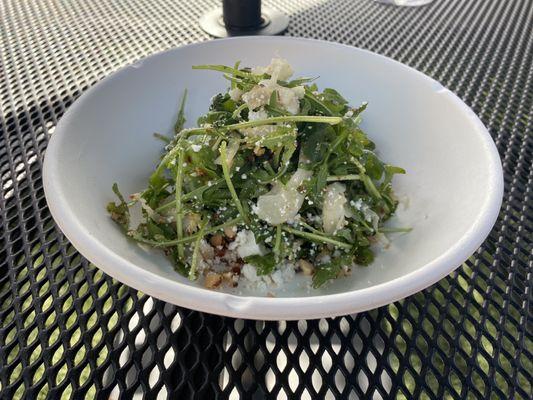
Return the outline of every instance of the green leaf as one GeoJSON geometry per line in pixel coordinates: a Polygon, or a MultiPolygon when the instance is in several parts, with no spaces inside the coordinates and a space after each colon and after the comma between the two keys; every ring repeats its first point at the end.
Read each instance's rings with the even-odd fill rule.
{"type": "Polygon", "coordinates": [[[322,93],[322,99],[325,101],[338,105],[344,105],[348,103],[348,101],[343,97],[334,89],[330,88],[326,88],[322,93]]]}
{"type": "Polygon", "coordinates": [[[303,154],[314,164],[323,160],[331,144],[337,135],[334,128],[328,124],[309,124],[304,127],[300,142],[301,142],[303,154]]]}
{"type": "Polygon", "coordinates": [[[287,82],[279,81],[278,83],[283,86],[291,88],[298,86],[305,85],[303,84],[309,83],[317,79],[316,77],[314,78],[300,78],[292,80],[287,82]]]}
{"type": "Polygon", "coordinates": [[[356,251],[355,258],[355,262],[360,265],[366,266],[373,262],[374,258],[374,254],[370,247],[361,247],[356,251]]]}
{"type": "Polygon", "coordinates": [[[330,88],[326,88],[323,92],[317,95],[316,98],[320,103],[324,107],[330,112],[330,115],[344,115],[348,108],[346,105],[348,102],[335,90],[330,88]]]}
{"type": "Polygon", "coordinates": [[[178,114],[177,120],[175,124],[174,129],[175,134],[178,134],[183,128],[186,121],[184,113],[184,110],[187,97],[187,89],[185,89],[182,97],[178,114]]]}
{"type": "Polygon", "coordinates": [[[171,141],[172,140],[168,137],[163,135],[156,132],[152,134],[156,139],[160,140],[166,144],[169,144],[171,141]]]}
{"type": "Polygon", "coordinates": [[[335,237],[339,237],[344,239],[345,241],[349,242],[353,242],[352,232],[350,229],[346,228],[342,229],[341,229],[335,232],[335,237]]]}
{"type": "Polygon", "coordinates": [[[278,98],[278,94],[277,90],[273,90],[270,97],[268,105],[273,108],[277,108],[279,107],[278,98]]]}
{"type": "Polygon", "coordinates": [[[280,147],[284,147],[288,145],[294,146],[294,143],[296,139],[296,129],[292,126],[277,126],[274,131],[263,136],[247,136],[245,139],[247,144],[251,146],[261,145],[261,146],[273,151],[280,147]]]}
{"type": "Polygon", "coordinates": [[[311,90],[311,87],[306,87],[305,92],[304,99],[308,100],[309,112],[311,114],[320,114],[329,116],[334,115],[334,112],[325,104],[319,99],[317,95],[314,94],[314,90],[311,90]]]}
{"type": "Polygon", "coordinates": [[[212,102],[209,109],[211,111],[220,111],[229,113],[233,113],[237,107],[235,101],[231,99],[228,93],[220,93],[213,97],[212,102]]]}
{"type": "Polygon", "coordinates": [[[128,230],[130,218],[129,211],[127,204],[123,196],[119,190],[117,182],[112,185],[113,191],[119,200],[118,205],[113,202],[108,203],[106,208],[110,215],[113,220],[117,223],[122,226],[123,229],[128,230]]]}
{"type": "Polygon", "coordinates": [[[313,284],[312,284],[315,289],[323,285],[328,281],[337,277],[338,273],[341,271],[343,266],[347,265],[351,265],[353,262],[353,257],[349,255],[344,255],[335,258],[329,263],[322,264],[315,266],[315,272],[312,280],[313,284]]]}
{"type": "Polygon", "coordinates": [[[361,161],[365,168],[367,174],[371,179],[376,180],[380,180],[383,175],[384,169],[383,164],[374,153],[368,150],[364,150],[362,159],[361,161]]]}
{"type": "Polygon", "coordinates": [[[210,146],[206,145],[202,145],[198,151],[194,151],[191,147],[188,148],[186,154],[188,160],[190,164],[195,166],[203,170],[208,170],[214,173],[217,169],[218,165],[214,162],[218,155],[215,152],[210,146]]]}
{"type": "Polygon", "coordinates": [[[173,262],[173,269],[181,275],[187,277],[189,274],[190,266],[184,263],[179,257],[178,252],[176,247],[170,249],[168,253],[170,257],[173,262]]]}
{"type": "Polygon", "coordinates": [[[324,163],[319,170],[316,178],[316,182],[315,191],[317,194],[321,194],[323,189],[326,187],[327,183],[327,178],[329,174],[328,172],[328,168],[326,163],[324,163]]]}
{"type": "Polygon", "coordinates": [[[275,256],[272,252],[268,254],[263,256],[259,255],[254,255],[244,258],[244,261],[247,263],[255,266],[257,271],[257,275],[268,275],[274,271],[276,265],[275,256]]]}
{"type": "Polygon", "coordinates": [[[395,174],[404,174],[407,172],[402,168],[386,164],[384,167],[385,175],[385,177],[381,185],[382,189],[385,189],[391,183],[392,179],[395,174]]]}
{"type": "Polygon", "coordinates": [[[233,112],[225,111],[210,111],[199,118],[197,122],[199,126],[206,124],[212,125],[216,127],[220,127],[237,122],[239,121],[233,117],[233,112]]]}

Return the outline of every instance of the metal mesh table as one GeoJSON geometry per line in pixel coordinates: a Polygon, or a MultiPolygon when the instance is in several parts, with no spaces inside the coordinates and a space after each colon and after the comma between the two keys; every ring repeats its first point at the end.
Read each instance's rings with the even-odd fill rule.
{"type": "Polygon", "coordinates": [[[341,318],[283,323],[246,321],[198,313],[160,302],[111,279],[81,257],[56,227],[47,208],[41,180],[42,161],[48,138],[62,114],[84,90],[112,71],[142,57],[181,44],[210,39],[196,24],[203,12],[217,5],[219,1],[141,0],[99,1],[7,0],[0,2],[0,123],[0,219],[0,399],[23,398],[221,398],[479,398],[504,399],[533,397],[532,275],[532,228],[531,191],[533,148],[531,124],[532,99],[533,4],[526,0],[440,0],[421,8],[396,8],[365,0],[277,0],[268,4],[291,15],[289,35],[320,38],[366,48],[404,62],[439,80],[469,104],[488,127],[500,151],[505,173],[505,196],[500,216],[489,238],[473,256],[454,273],[421,293],[377,310],[341,318]]]}

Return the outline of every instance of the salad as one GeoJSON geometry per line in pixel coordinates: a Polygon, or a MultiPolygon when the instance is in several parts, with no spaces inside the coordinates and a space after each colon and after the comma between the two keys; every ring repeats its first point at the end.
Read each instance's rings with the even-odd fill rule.
{"type": "Polygon", "coordinates": [[[128,237],[144,245],[163,250],[179,273],[193,280],[201,280],[205,287],[249,285],[265,288],[282,285],[297,273],[305,274],[314,288],[318,288],[330,280],[348,274],[357,265],[367,266],[374,260],[373,243],[384,241],[384,233],[397,230],[383,227],[383,223],[394,214],[398,203],[391,185],[394,175],[406,172],[377,158],[374,144],[358,126],[367,103],[354,107],[333,88],[320,91],[312,78],[292,78],[293,70],[285,60],[275,57],[267,67],[243,68],[239,66],[201,65],[193,69],[218,71],[230,84],[228,91],[214,96],[206,114],[200,117],[195,128],[184,128],[184,113],[187,91],[183,96],[172,137],[156,135],[166,142],[165,151],[157,167],[148,180],[146,189],[125,199],[115,183],[112,188],[119,200],[106,206],[111,218],[123,228],[128,237]]]}

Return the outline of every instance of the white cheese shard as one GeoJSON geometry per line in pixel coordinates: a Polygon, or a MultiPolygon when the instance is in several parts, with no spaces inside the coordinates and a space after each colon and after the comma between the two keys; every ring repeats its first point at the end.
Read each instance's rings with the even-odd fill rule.
{"type": "Polygon", "coordinates": [[[285,59],[279,58],[273,58],[268,66],[264,67],[259,66],[252,68],[252,73],[258,75],[264,74],[268,74],[276,80],[286,80],[290,78],[293,74],[293,70],[289,63],[285,59]]]}
{"type": "Polygon", "coordinates": [[[294,115],[299,113],[300,109],[300,99],[302,99],[305,92],[298,90],[302,87],[289,88],[281,87],[275,90],[277,91],[279,99],[280,104],[285,110],[294,115]]]}
{"type": "MultiPolygon", "coordinates": [[[[226,153],[226,154],[228,166],[230,169],[233,163],[233,160],[240,146],[238,141],[236,140],[230,140],[227,146],[226,153]]],[[[222,165],[222,161],[220,156],[215,159],[215,164],[222,165]]]]}
{"type": "Polygon", "coordinates": [[[269,103],[270,97],[272,92],[272,88],[261,85],[255,85],[251,90],[247,92],[242,95],[242,99],[248,106],[250,110],[254,110],[259,107],[263,106],[269,103]]]}
{"type": "Polygon", "coordinates": [[[264,108],[260,108],[259,110],[255,111],[249,111],[248,116],[248,120],[251,121],[260,120],[268,118],[268,117],[267,113],[264,108]]]}
{"type": "Polygon", "coordinates": [[[347,201],[344,193],[346,189],[345,185],[336,182],[326,187],[326,191],[324,197],[322,219],[324,232],[328,234],[335,234],[338,230],[343,228],[345,224],[345,205],[347,201]]]}
{"type": "Polygon", "coordinates": [[[253,209],[257,216],[261,219],[273,225],[277,225],[294,219],[297,215],[304,201],[304,195],[298,191],[298,187],[307,179],[312,175],[312,172],[302,169],[298,169],[293,175],[286,185],[279,183],[274,184],[273,188],[266,194],[259,197],[256,205],[253,209]]]}
{"type": "Polygon", "coordinates": [[[229,93],[230,98],[234,101],[238,101],[240,100],[243,93],[243,92],[241,89],[237,88],[232,88],[234,89],[230,89],[228,93],[229,93]]]}
{"type": "MultiPolygon", "coordinates": [[[[257,127],[247,128],[241,129],[240,132],[248,136],[264,136],[270,134],[276,130],[276,125],[262,125],[257,127]]],[[[262,107],[255,111],[249,111],[248,118],[249,122],[250,121],[260,120],[268,118],[267,112],[262,107]]]]}
{"type": "Polygon", "coordinates": [[[292,88],[283,87],[278,84],[278,80],[284,81],[290,78],[293,74],[293,70],[286,60],[279,58],[274,58],[269,66],[265,67],[256,67],[252,69],[252,73],[257,74],[263,74],[265,73],[270,75],[270,79],[262,80],[259,84],[252,88],[249,92],[242,94],[242,99],[248,106],[250,110],[254,110],[269,103],[272,93],[277,92],[278,101],[280,106],[291,114],[296,115],[300,110],[300,105],[299,100],[304,97],[305,91],[304,86],[299,86],[292,88]]]}

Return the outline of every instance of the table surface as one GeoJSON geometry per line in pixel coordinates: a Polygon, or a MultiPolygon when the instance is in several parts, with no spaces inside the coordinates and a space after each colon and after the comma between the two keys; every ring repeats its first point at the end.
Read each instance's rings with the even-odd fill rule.
{"type": "Polygon", "coordinates": [[[369,312],[333,319],[287,322],[259,322],[220,317],[187,310],[153,299],[108,277],[78,254],[54,223],[45,202],[41,176],[42,162],[48,139],[62,114],[83,91],[111,72],[142,57],[183,44],[211,39],[200,30],[197,22],[202,13],[218,5],[219,1],[139,0],[101,1],[3,0],[0,4],[0,130],[0,222],[0,399],[23,398],[211,398],[478,398],[503,399],[532,397],[533,347],[531,302],[532,296],[532,226],[531,191],[533,147],[531,124],[532,99],[533,2],[526,0],[438,0],[422,8],[400,8],[363,0],[278,0],[267,3],[290,15],[291,22],[287,35],[319,38],[369,49],[406,63],[442,82],[469,104],[487,126],[499,150],[505,172],[505,194],[500,216],[488,239],[473,256],[451,275],[424,291],[396,303],[369,312]]]}

